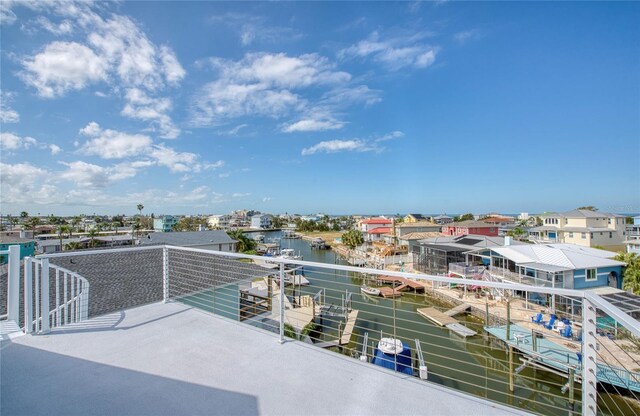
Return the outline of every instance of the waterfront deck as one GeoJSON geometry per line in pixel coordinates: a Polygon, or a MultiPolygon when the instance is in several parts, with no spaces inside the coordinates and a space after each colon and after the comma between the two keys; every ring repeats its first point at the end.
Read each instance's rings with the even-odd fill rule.
{"type": "MultiPolygon", "coordinates": [[[[539,337],[533,340],[533,331],[511,323],[510,328],[510,336],[507,340],[506,325],[495,327],[485,327],[486,331],[540,364],[567,374],[570,367],[578,369],[582,366],[577,354],[578,351],[567,348],[544,337],[539,337]]],[[[625,388],[635,392],[640,392],[640,373],[631,372],[621,368],[601,363],[597,363],[596,375],[599,382],[625,388]]]]}
{"type": "Polygon", "coordinates": [[[241,415],[340,415],[369,414],[388,415],[429,413],[443,415],[477,414],[494,416],[525,413],[349,358],[322,350],[301,342],[279,343],[276,335],[208,314],[179,303],[157,303],[103,316],[40,336],[25,336],[2,342],[2,371],[0,375],[1,414],[58,415],[155,415],[178,414],[241,415]],[[390,400],[386,392],[402,392],[403,400],[390,400]]]}
{"type": "Polygon", "coordinates": [[[446,312],[442,312],[435,308],[431,307],[417,309],[418,314],[440,326],[445,327],[462,337],[467,337],[476,335],[477,333],[461,324],[452,316],[463,312],[470,308],[470,305],[462,304],[446,312]]]}

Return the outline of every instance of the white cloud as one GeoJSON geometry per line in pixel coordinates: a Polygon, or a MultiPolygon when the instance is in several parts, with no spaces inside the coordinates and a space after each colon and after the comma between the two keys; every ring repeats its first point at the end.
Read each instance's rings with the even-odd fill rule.
{"type": "Polygon", "coordinates": [[[71,33],[73,31],[73,27],[72,23],[68,20],[64,20],[57,24],[52,22],[47,18],[43,16],[38,16],[33,23],[34,24],[27,27],[27,31],[31,32],[41,28],[55,35],[63,35],[71,33]]]}
{"type": "Polygon", "coordinates": [[[25,150],[37,145],[38,143],[34,138],[26,136],[22,137],[10,132],[2,132],[0,135],[0,149],[11,151],[16,150],[25,150]]]}
{"type": "Polygon", "coordinates": [[[218,174],[218,177],[221,178],[226,178],[230,177],[230,173],[226,172],[228,173],[222,173],[218,174]]]}
{"type": "Polygon", "coordinates": [[[233,193],[232,196],[234,198],[241,198],[246,197],[251,195],[251,193],[233,193]]]}
{"type": "Polygon", "coordinates": [[[23,208],[25,204],[42,203],[51,204],[59,195],[52,185],[45,183],[49,176],[49,172],[44,169],[34,166],[28,163],[8,164],[0,162],[0,192],[2,195],[3,204],[20,204],[23,208]]]}
{"type": "Polygon", "coordinates": [[[476,29],[472,29],[472,30],[463,31],[457,33],[453,36],[455,41],[461,44],[464,44],[471,40],[477,39],[481,37],[481,35],[480,31],[476,29]]]}
{"type": "Polygon", "coordinates": [[[11,25],[16,21],[17,17],[10,7],[15,3],[10,0],[5,1],[0,2],[0,24],[5,25],[11,25]]]}
{"type": "Polygon", "coordinates": [[[366,141],[358,139],[353,139],[351,140],[338,140],[322,141],[311,147],[303,149],[301,153],[303,155],[312,155],[319,152],[329,153],[333,153],[345,151],[354,151],[363,152],[375,150],[376,149],[368,145],[366,141]]]}
{"type": "MultiPolygon", "coordinates": [[[[113,13],[104,18],[98,12],[102,13],[106,8],[90,2],[40,2],[23,4],[35,11],[66,18],[56,25],[44,16],[37,17],[35,21],[48,31],[57,34],[68,33],[75,28],[86,35],[86,43],[70,42],[51,42],[38,53],[22,60],[21,78],[29,85],[35,87],[40,96],[50,98],[61,96],[72,90],[79,90],[98,82],[105,82],[117,92],[122,87],[127,91],[135,88],[153,102],[143,104],[131,102],[127,92],[125,108],[121,111],[125,116],[151,123],[153,128],[162,138],[176,138],[181,131],[174,125],[168,113],[171,109],[171,105],[165,106],[165,102],[171,102],[166,98],[155,98],[168,85],[175,86],[187,75],[172,49],[166,45],[156,46],[136,22],[128,17],[113,13]]],[[[95,92],[100,97],[105,93],[95,92]]]]}
{"type": "Polygon", "coordinates": [[[136,88],[131,88],[126,91],[125,97],[127,102],[121,113],[124,116],[145,121],[152,121],[157,128],[162,138],[172,139],[176,138],[180,134],[180,130],[173,123],[170,117],[166,113],[172,109],[171,99],[165,98],[153,98],[148,96],[143,90],[136,88]]]}
{"type": "Polygon", "coordinates": [[[242,46],[248,46],[254,43],[276,43],[281,44],[285,42],[299,39],[303,37],[301,33],[289,27],[274,26],[267,24],[266,19],[262,17],[236,13],[224,13],[226,14],[213,16],[208,21],[218,24],[223,24],[227,26],[238,33],[242,46]]]}
{"type": "Polygon", "coordinates": [[[193,108],[192,123],[197,126],[214,125],[222,123],[229,119],[248,115],[280,118],[294,111],[302,111],[307,103],[292,91],[315,86],[333,85],[348,82],[351,78],[350,74],[335,70],[334,66],[328,59],[317,54],[306,54],[298,56],[289,56],[283,53],[274,54],[262,53],[248,53],[242,59],[236,62],[213,57],[207,61],[219,74],[219,79],[204,86],[196,96],[193,108]]]}
{"type": "Polygon", "coordinates": [[[109,169],[96,165],[81,161],[71,162],[72,163],[60,162],[68,168],[68,169],[60,173],[59,177],[66,180],[74,182],[78,186],[86,188],[99,188],[107,186],[111,181],[109,169]]]}
{"type": "Polygon", "coordinates": [[[403,137],[405,135],[400,131],[395,131],[385,135],[368,139],[361,139],[357,138],[344,140],[335,140],[323,141],[302,150],[301,154],[304,156],[312,155],[318,153],[356,152],[374,152],[378,153],[386,150],[379,143],[403,137]]]}
{"type": "Polygon", "coordinates": [[[150,150],[152,142],[151,138],[145,135],[137,134],[130,134],[108,129],[102,130],[97,123],[92,122],[79,131],[84,135],[92,138],[81,147],[81,152],[85,154],[98,156],[104,159],[118,159],[137,156],[146,154],[150,150]]]}
{"type": "Polygon", "coordinates": [[[315,119],[304,119],[291,124],[289,124],[284,126],[282,130],[287,133],[296,132],[304,132],[319,131],[334,130],[342,128],[344,125],[344,123],[340,121],[332,119],[319,120],[315,119]]]}
{"type": "Polygon", "coordinates": [[[342,87],[333,89],[323,95],[321,102],[322,105],[329,106],[327,105],[344,107],[348,105],[363,103],[368,106],[382,101],[381,96],[382,92],[378,90],[374,90],[365,85],[360,85],[353,87],[342,87]]]}
{"type": "Polygon", "coordinates": [[[363,58],[370,57],[375,61],[380,63],[390,70],[395,71],[407,67],[424,68],[432,65],[435,61],[438,48],[422,43],[423,34],[418,34],[408,37],[398,37],[385,40],[381,40],[378,32],[373,32],[368,38],[340,51],[338,57],[345,59],[357,57],[363,58]]]}
{"type": "Polygon", "coordinates": [[[13,101],[14,94],[9,92],[1,91],[0,94],[0,122],[5,123],[15,123],[19,122],[20,118],[19,114],[9,106],[9,103],[13,101]]]}
{"type": "Polygon", "coordinates": [[[71,90],[80,90],[92,83],[106,79],[106,63],[89,48],[76,42],[62,42],[56,41],[47,45],[43,51],[23,61],[24,71],[20,74],[26,83],[36,88],[41,96],[50,98],[62,95],[71,90]]]}
{"type": "Polygon", "coordinates": [[[50,150],[52,155],[56,155],[62,151],[62,149],[58,146],[54,144],[51,144],[48,146],[50,150]]]}
{"type": "Polygon", "coordinates": [[[269,197],[263,197],[262,200],[262,202],[267,202],[271,200],[273,198],[269,197]]]}

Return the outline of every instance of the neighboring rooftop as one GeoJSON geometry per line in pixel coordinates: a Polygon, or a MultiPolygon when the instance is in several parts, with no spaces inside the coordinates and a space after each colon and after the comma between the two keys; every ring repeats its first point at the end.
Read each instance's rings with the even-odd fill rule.
{"type": "Polygon", "coordinates": [[[368,364],[298,342],[279,343],[275,334],[219,318],[179,303],[157,303],[106,315],[57,329],[45,336],[23,336],[2,343],[2,371],[0,375],[0,414],[59,415],[82,415],[101,414],[124,415],[198,414],[217,415],[349,415],[368,414],[389,415],[422,414],[455,415],[468,414],[492,416],[526,414],[518,409],[510,408],[368,364]],[[391,399],[391,393],[402,395],[400,400],[391,399]]]}
{"type": "Polygon", "coordinates": [[[195,231],[181,232],[159,233],[150,233],[147,238],[141,238],[141,245],[161,245],[163,244],[181,246],[193,246],[215,244],[235,243],[238,241],[231,239],[225,231],[217,230],[213,230],[209,231],[195,231]]]}
{"type": "Polygon", "coordinates": [[[568,270],[603,267],[618,266],[624,266],[625,263],[612,259],[617,253],[571,244],[529,244],[524,245],[497,247],[493,247],[492,250],[504,257],[520,265],[548,265],[553,267],[558,270],[568,270]]]}
{"type": "Polygon", "coordinates": [[[470,228],[468,227],[482,228],[495,227],[495,225],[493,224],[486,223],[481,221],[471,220],[464,220],[466,221],[462,221],[450,223],[445,225],[445,226],[452,227],[465,227],[470,228]]]}
{"type": "Polygon", "coordinates": [[[620,217],[624,217],[623,215],[606,213],[597,211],[585,210],[579,210],[574,210],[563,212],[552,212],[541,214],[540,217],[552,217],[575,218],[605,218],[620,217]]]}
{"type": "MultiPolygon", "coordinates": [[[[482,235],[468,234],[469,235],[457,236],[444,236],[440,235],[436,237],[420,240],[418,243],[432,245],[437,245],[441,247],[448,247],[462,249],[456,251],[469,250],[476,248],[480,248],[504,246],[505,242],[505,237],[486,236],[482,235]]],[[[515,245],[527,244],[516,240],[511,240],[510,244],[515,245]]]]}
{"type": "Polygon", "coordinates": [[[372,218],[368,219],[361,221],[362,224],[391,224],[392,222],[392,220],[384,218],[372,218]]]}
{"type": "Polygon", "coordinates": [[[0,235],[0,244],[17,243],[22,243],[33,242],[34,240],[35,239],[29,238],[14,237],[12,236],[0,235]]]}

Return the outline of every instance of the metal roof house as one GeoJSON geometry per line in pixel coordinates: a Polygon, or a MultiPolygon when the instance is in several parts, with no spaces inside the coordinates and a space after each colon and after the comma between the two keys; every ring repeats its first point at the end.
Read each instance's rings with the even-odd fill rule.
{"type": "Polygon", "coordinates": [[[503,280],[540,286],[565,288],[570,289],[586,289],[607,286],[622,289],[622,268],[626,264],[612,259],[616,253],[572,244],[525,244],[499,247],[489,247],[485,249],[477,249],[468,253],[467,259],[473,259],[488,267],[492,276],[503,280]]]}

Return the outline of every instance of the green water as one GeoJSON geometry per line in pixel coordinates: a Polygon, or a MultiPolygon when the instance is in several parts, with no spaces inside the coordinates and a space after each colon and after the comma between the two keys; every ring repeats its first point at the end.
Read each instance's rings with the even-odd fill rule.
{"type": "MultiPolygon", "coordinates": [[[[381,336],[399,338],[411,346],[415,358],[415,339],[419,340],[429,372],[429,381],[531,412],[550,415],[562,415],[581,414],[581,384],[575,386],[575,411],[571,410],[567,395],[559,391],[567,379],[542,370],[525,369],[515,378],[513,394],[509,392],[508,357],[505,349],[483,331],[481,318],[460,315],[455,317],[480,335],[464,339],[431,323],[416,312],[418,308],[430,306],[449,307],[427,294],[406,294],[395,299],[372,298],[360,293],[360,284],[376,285],[366,275],[318,268],[304,267],[304,275],[312,284],[298,289],[288,289],[287,294],[291,299],[301,295],[313,295],[324,289],[325,304],[341,305],[347,290],[352,293],[352,308],[360,311],[350,344],[338,351],[344,354],[356,356],[361,352],[364,334],[368,333],[369,343],[368,355],[372,352],[371,343],[375,345],[381,336]]],[[[334,264],[343,264],[331,250],[312,250],[306,240],[281,240],[282,248],[291,248],[300,253],[306,261],[334,264]]],[[[628,414],[635,414],[628,406],[628,400],[616,396],[600,395],[607,401],[598,403],[604,414],[628,414]],[[616,409],[610,413],[607,409],[616,409]]],[[[312,334],[321,341],[336,339],[340,318],[327,318],[319,324],[325,329],[322,334],[312,334]]],[[[280,236],[279,232],[264,233],[267,240],[280,236]]],[[[514,354],[514,369],[520,365],[518,355],[514,354]]],[[[229,317],[229,305],[220,310],[229,317]]],[[[229,290],[225,294],[228,300],[229,290]]]]}

